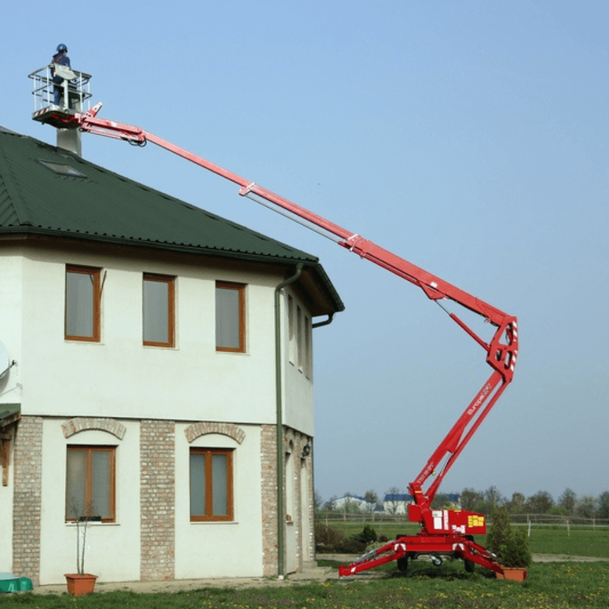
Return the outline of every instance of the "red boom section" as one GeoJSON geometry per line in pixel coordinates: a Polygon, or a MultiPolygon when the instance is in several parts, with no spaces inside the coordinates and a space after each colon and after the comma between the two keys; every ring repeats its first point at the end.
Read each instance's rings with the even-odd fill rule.
{"type": "Polygon", "coordinates": [[[350,575],[393,560],[403,561],[424,554],[430,554],[438,561],[442,557],[461,557],[468,563],[477,563],[498,573],[503,570],[488,551],[474,542],[471,535],[486,533],[484,516],[462,510],[432,510],[431,504],[444,477],[512,379],[518,354],[518,334],[516,317],[511,316],[352,232],[264,188],[150,133],[138,127],[96,118],[102,104],[97,104],[90,112],[71,114],[52,109],[43,121],[61,128],[78,128],[86,132],[124,140],[140,145],[151,142],[192,162],[240,186],[239,194],[243,196],[254,195],[333,237],[341,246],[421,288],[430,299],[436,301],[449,299],[481,316],[497,328],[488,344],[452,312],[449,316],[486,351],[486,363],[493,369],[492,374],[468,405],[459,419],[445,437],[416,479],[408,486],[415,503],[409,506],[409,520],[420,523],[421,531],[418,535],[402,537],[365,556],[348,567],[341,567],[340,575],[350,575]],[[438,477],[425,489],[432,476],[438,477]]]}

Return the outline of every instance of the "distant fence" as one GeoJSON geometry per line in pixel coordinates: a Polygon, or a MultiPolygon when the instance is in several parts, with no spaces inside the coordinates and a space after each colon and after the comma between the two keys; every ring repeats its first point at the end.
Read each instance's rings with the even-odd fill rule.
{"type": "MultiPolygon", "coordinates": [[[[511,522],[517,525],[551,527],[564,527],[568,530],[572,527],[584,527],[594,529],[609,528],[609,519],[597,518],[587,518],[576,516],[569,516],[545,514],[510,514],[511,522]]],[[[318,512],[315,516],[316,520],[327,525],[338,524],[343,525],[378,525],[382,528],[382,524],[405,524],[410,522],[405,514],[390,514],[377,512],[367,513],[352,513],[318,512]]]]}

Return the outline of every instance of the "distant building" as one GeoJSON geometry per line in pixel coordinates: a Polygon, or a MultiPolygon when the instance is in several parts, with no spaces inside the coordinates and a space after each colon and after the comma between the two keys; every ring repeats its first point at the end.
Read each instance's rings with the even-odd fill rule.
{"type": "Polygon", "coordinates": [[[357,510],[361,512],[372,512],[375,508],[375,504],[362,497],[351,495],[345,495],[345,496],[332,501],[331,506],[331,510],[342,511],[357,510]]]}
{"type": "Polygon", "coordinates": [[[412,502],[412,497],[408,494],[403,494],[387,493],[383,500],[383,511],[388,514],[407,514],[407,505],[412,502]]]}

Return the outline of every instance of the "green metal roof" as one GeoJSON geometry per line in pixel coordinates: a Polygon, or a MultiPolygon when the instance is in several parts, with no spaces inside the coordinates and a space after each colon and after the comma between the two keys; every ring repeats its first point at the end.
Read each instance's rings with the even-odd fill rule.
{"type": "Polygon", "coordinates": [[[7,130],[0,127],[0,234],[15,233],[41,234],[166,249],[222,257],[291,265],[301,262],[316,275],[318,285],[336,312],[345,309],[339,296],[316,257],[105,169],[64,150],[7,130]]]}

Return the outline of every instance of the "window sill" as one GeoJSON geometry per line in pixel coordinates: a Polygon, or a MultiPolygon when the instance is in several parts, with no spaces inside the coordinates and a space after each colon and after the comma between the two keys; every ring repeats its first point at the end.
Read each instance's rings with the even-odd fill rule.
{"type": "Polygon", "coordinates": [[[203,525],[205,526],[214,525],[212,526],[223,525],[237,525],[240,523],[236,520],[230,521],[215,521],[209,520],[211,521],[189,521],[189,525],[199,526],[203,525]]]}
{"type": "MultiPolygon", "coordinates": [[[[105,527],[120,526],[120,523],[116,522],[98,522],[95,521],[87,523],[87,528],[92,527],[99,527],[97,526],[105,527]]],[[[65,522],[65,525],[72,528],[76,528],[77,524],[74,522],[65,522]]],[[[79,526],[83,527],[85,523],[79,523],[79,526]]]]}

